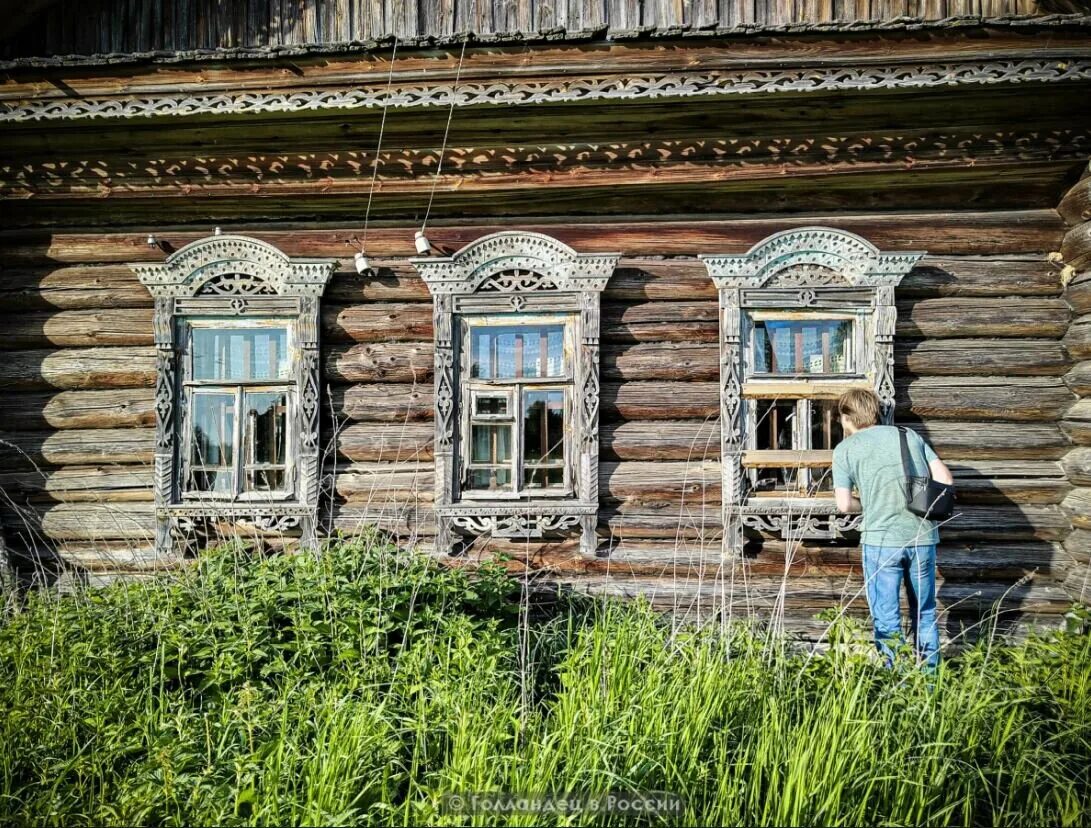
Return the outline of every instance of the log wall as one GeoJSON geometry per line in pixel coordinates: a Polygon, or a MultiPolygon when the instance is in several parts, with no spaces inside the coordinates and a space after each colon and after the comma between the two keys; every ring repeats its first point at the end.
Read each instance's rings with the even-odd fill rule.
{"type": "MultiPolygon", "coordinates": [[[[1091,419],[1083,398],[1091,391],[1091,272],[1082,271],[1065,290],[1046,254],[1060,245],[1065,228],[1054,211],[836,217],[814,216],[707,222],[685,234],[682,222],[596,225],[573,221],[540,228],[584,251],[619,249],[627,253],[603,295],[600,552],[583,558],[574,542],[491,544],[545,579],[592,593],[648,594],[658,606],[703,613],[723,606],[740,613],[782,607],[791,627],[812,636],[822,629],[812,614],[840,603],[865,613],[855,546],[811,543],[786,548],[777,538],[749,546],[741,563],[721,560],[716,295],[698,252],[741,252],[770,233],[807,223],[844,226],[885,248],[930,251],[898,291],[898,416],[929,439],[954,470],[960,489],[960,513],[945,529],[939,564],[948,636],[1000,599],[1012,617],[1054,623],[1086,585],[1091,479],[1091,419]]],[[[158,560],[151,551],[154,352],[151,345],[151,299],[125,263],[162,256],[146,246],[142,232],[85,235],[58,231],[43,239],[0,233],[0,428],[0,514],[9,543],[42,556],[53,550],[92,575],[143,572],[178,562],[158,560]]],[[[326,531],[350,531],[371,523],[425,549],[431,532],[432,337],[429,295],[409,263],[413,227],[386,227],[372,235],[374,276],[357,276],[344,242],[355,231],[306,225],[289,232],[255,225],[230,230],[266,239],[290,254],[342,259],[323,301],[324,379],[330,494],[321,511],[326,531]]],[[[428,230],[434,243],[452,249],[488,231],[479,227],[447,226],[428,230]]],[[[1091,223],[1069,230],[1064,250],[1086,244],[1091,223]]],[[[174,248],[202,234],[162,233],[174,248]]]]}
{"type": "Polygon", "coordinates": [[[1066,286],[1064,296],[1073,312],[1073,318],[1064,343],[1074,364],[1064,379],[1079,399],[1065,412],[1061,427],[1076,446],[1063,457],[1062,465],[1073,488],[1062,503],[1072,523],[1072,531],[1066,542],[1066,548],[1073,561],[1064,585],[1073,599],[1086,603],[1091,602],[1091,570],[1088,563],[1091,550],[1091,177],[1086,175],[1067,193],[1059,208],[1059,213],[1069,226],[1061,251],[1066,286]]]}

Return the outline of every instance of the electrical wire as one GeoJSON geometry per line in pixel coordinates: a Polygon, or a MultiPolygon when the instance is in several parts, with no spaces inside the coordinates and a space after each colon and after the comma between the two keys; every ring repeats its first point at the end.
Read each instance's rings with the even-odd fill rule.
{"type": "Polygon", "coordinates": [[[377,176],[380,155],[383,139],[392,83],[392,79],[399,40],[395,36],[392,54],[390,60],[390,64],[382,111],[382,115],[377,145],[373,162],[373,171],[367,204],[365,213],[362,248],[366,245],[370,213],[377,176]]]}
{"type": "MultiPolygon", "coordinates": [[[[421,233],[425,231],[439,178],[441,173],[454,109],[459,81],[467,44],[469,39],[469,33],[463,39],[461,52],[451,93],[451,100],[447,122],[436,172],[434,176],[425,216],[421,226],[421,233]]],[[[471,18],[473,12],[473,8],[476,4],[476,0],[471,6],[471,18]]]]}

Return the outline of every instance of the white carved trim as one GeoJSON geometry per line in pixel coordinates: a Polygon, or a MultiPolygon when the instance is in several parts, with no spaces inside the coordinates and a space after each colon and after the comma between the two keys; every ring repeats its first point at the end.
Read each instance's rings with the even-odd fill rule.
{"type": "Polygon", "coordinates": [[[171,254],[164,263],[131,265],[140,280],[155,297],[189,297],[197,295],[208,283],[210,295],[239,295],[225,287],[233,282],[247,282],[246,297],[274,294],[282,296],[321,296],[336,264],[336,259],[292,259],[272,245],[254,238],[238,235],[217,235],[194,241],[171,254]],[[243,280],[232,279],[237,273],[250,278],[243,280]]]}
{"type": "Polygon", "coordinates": [[[161,555],[171,552],[175,543],[217,521],[228,520],[275,532],[301,528],[304,546],[317,546],[315,530],[319,484],[319,404],[320,400],[319,299],[336,265],[336,260],[292,259],[268,243],[244,236],[217,235],[192,242],[169,256],[164,263],[131,265],[141,281],[155,297],[154,338],[157,351],[155,480],[156,548],[161,555]],[[234,502],[196,505],[177,502],[180,442],[174,439],[184,407],[177,404],[179,347],[175,340],[176,317],[214,306],[227,309],[239,316],[283,315],[288,308],[295,316],[298,351],[295,372],[298,398],[290,427],[298,437],[294,498],[291,502],[248,504],[234,502]]]}
{"type": "Polygon", "coordinates": [[[516,293],[550,290],[565,292],[603,291],[622,254],[580,254],[565,244],[547,235],[530,232],[504,231],[485,236],[466,245],[451,257],[411,259],[433,296],[445,294],[471,294],[480,290],[499,293],[516,293]]]}
{"type": "Polygon", "coordinates": [[[782,503],[748,503],[748,484],[740,459],[747,442],[747,408],[742,401],[746,344],[741,341],[743,309],[776,306],[761,293],[768,290],[780,305],[800,307],[835,308],[847,298],[858,305],[862,295],[870,298],[868,334],[859,368],[869,378],[882,402],[884,422],[892,419],[894,406],[893,345],[896,319],[895,288],[925,253],[919,252],[883,253],[867,240],[850,232],[826,227],[806,227],[779,232],[756,244],[745,254],[700,256],[718,289],[720,314],[720,384],[723,544],[725,556],[741,553],[744,528],[780,532],[783,537],[828,538],[860,526],[860,517],[817,514],[820,509],[782,503]]]}
{"type": "Polygon", "coordinates": [[[787,230],[773,235],[755,245],[746,254],[726,255],[701,255],[717,288],[798,287],[823,287],[836,286],[839,280],[831,277],[831,271],[840,276],[848,286],[863,287],[896,286],[925,253],[918,252],[881,253],[874,245],[856,234],[832,228],[816,226],[787,230]]]}
{"type": "Polygon", "coordinates": [[[921,89],[952,86],[1066,82],[1091,80],[1091,61],[1084,59],[1054,59],[860,65],[729,70],[706,72],[664,72],[639,75],[547,79],[539,81],[497,78],[484,81],[398,84],[332,90],[265,92],[249,90],[209,95],[173,93],[135,97],[53,98],[0,104],[0,122],[181,116],[297,112],[303,111],[468,106],[505,106],[549,103],[672,98],[881,89],[921,89]]]}
{"type": "MultiPolygon", "coordinates": [[[[556,239],[540,233],[507,231],[486,236],[467,245],[450,257],[411,259],[433,296],[435,425],[435,505],[437,521],[436,550],[449,553],[458,532],[474,535],[488,534],[506,537],[539,537],[545,533],[579,528],[582,552],[592,555],[597,547],[598,447],[600,296],[620,258],[620,254],[581,254],[556,239]],[[566,294],[576,299],[578,349],[573,360],[574,374],[571,431],[571,463],[577,500],[546,503],[538,502],[457,503],[455,479],[460,467],[457,451],[459,385],[454,322],[457,296],[506,297],[509,310],[520,311],[530,303],[527,297],[545,294],[563,299],[566,294]]],[[[481,307],[492,307],[491,299],[481,307]]]]}

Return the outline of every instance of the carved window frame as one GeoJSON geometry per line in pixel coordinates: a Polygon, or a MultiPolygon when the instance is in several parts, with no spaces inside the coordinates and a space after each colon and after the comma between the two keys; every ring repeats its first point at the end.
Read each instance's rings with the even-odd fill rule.
{"type": "Polygon", "coordinates": [[[290,258],[270,244],[245,236],[219,234],[192,242],[169,255],[163,263],[130,265],[156,302],[153,320],[157,367],[155,399],[156,425],[154,464],[154,487],[157,554],[167,554],[181,541],[219,521],[231,521],[269,531],[301,530],[301,543],[309,549],[317,546],[316,520],[319,492],[320,300],[337,260],[290,258]],[[294,468],[292,492],[285,498],[223,501],[193,499],[181,496],[183,410],[181,380],[184,346],[179,334],[187,318],[196,317],[263,323],[278,319],[288,322],[295,340],[292,382],[296,391],[286,428],[294,435],[288,446],[295,454],[288,460],[294,468]]]}
{"type": "Polygon", "coordinates": [[[600,296],[619,261],[621,254],[582,254],[544,234],[505,230],[476,240],[449,257],[410,259],[433,296],[435,367],[435,510],[437,525],[436,550],[450,554],[459,535],[531,538],[572,530],[580,531],[582,553],[593,554],[597,547],[599,437],[598,432],[600,384],[599,373],[600,296]],[[573,387],[570,428],[573,454],[570,458],[572,497],[517,500],[462,499],[459,490],[461,398],[461,317],[518,313],[526,316],[571,315],[577,352],[572,355],[573,387]]]}
{"type": "Polygon", "coordinates": [[[719,296],[722,499],[723,542],[725,554],[740,554],[744,540],[744,529],[775,533],[786,539],[829,539],[860,527],[861,515],[838,515],[833,497],[750,498],[748,476],[743,465],[743,455],[752,439],[748,412],[753,398],[833,398],[851,387],[871,387],[881,399],[883,422],[891,422],[894,410],[893,349],[896,321],[895,288],[925,253],[921,252],[884,253],[865,239],[851,232],[825,227],[806,227],[775,233],[740,255],[701,254],[719,296]],[[856,376],[748,377],[747,372],[753,358],[746,333],[750,313],[763,310],[850,312],[858,315],[856,376]]]}

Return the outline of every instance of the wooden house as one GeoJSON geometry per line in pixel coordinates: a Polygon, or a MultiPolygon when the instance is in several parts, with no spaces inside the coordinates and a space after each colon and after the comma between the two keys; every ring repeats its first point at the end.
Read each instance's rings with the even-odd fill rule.
{"type": "Polygon", "coordinates": [[[685,0],[244,0],[27,0],[8,11],[0,57],[0,510],[6,547],[17,562],[52,563],[81,580],[140,575],[175,566],[221,535],[306,547],[371,524],[426,553],[461,562],[501,549],[537,580],[595,594],[648,595],[657,606],[702,616],[773,615],[806,637],[822,632],[813,615],[830,606],[863,612],[856,517],[835,514],[829,484],[831,449],[841,437],[831,402],[845,387],[875,388],[889,416],[920,431],[955,471],[959,512],[942,530],[939,597],[953,638],[999,601],[1007,619],[1052,625],[1088,594],[1091,526],[1091,20],[1082,4],[963,0],[685,0]]]}

